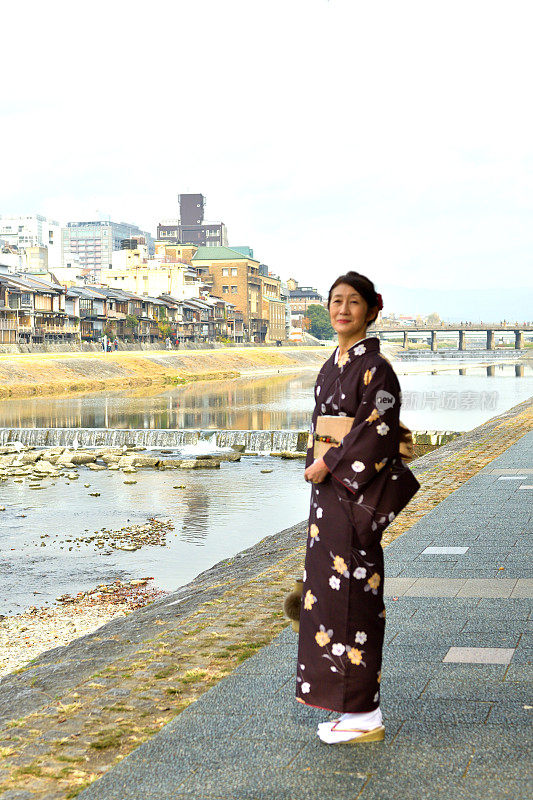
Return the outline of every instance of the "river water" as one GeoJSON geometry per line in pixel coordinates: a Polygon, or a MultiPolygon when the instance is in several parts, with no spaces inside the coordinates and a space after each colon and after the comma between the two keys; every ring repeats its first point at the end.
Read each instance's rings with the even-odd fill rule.
{"type": "MultiPolygon", "coordinates": [[[[121,472],[92,472],[82,466],[78,481],[44,479],[42,491],[30,490],[27,477],[17,484],[10,478],[0,484],[0,504],[7,508],[1,515],[0,554],[0,613],[13,613],[34,605],[45,605],[64,592],[74,593],[114,579],[153,576],[157,586],[170,591],[192,579],[198,572],[307,517],[309,489],[302,476],[302,461],[286,461],[268,456],[246,456],[238,463],[223,463],[219,471],[139,471],[134,477],[137,483],[129,486],[121,472]],[[135,551],[125,552],[78,541],[104,528],[116,530],[131,524],[143,524],[151,517],[173,521],[174,530],[167,536],[166,545],[146,545],[135,551]]],[[[0,427],[81,427],[241,429],[306,429],[313,406],[312,391],[316,373],[305,371],[187,385],[166,390],[113,392],[82,397],[54,397],[6,400],[0,403],[0,427]]],[[[404,397],[402,419],[415,430],[468,430],[533,395],[533,370],[530,363],[517,370],[513,364],[497,364],[489,369],[458,364],[454,370],[432,374],[437,362],[398,365],[398,372],[417,369],[417,373],[399,375],[404,397]]]]}
{"type": "MultiPolygon", "coordinates": [[[[161,391],[161,387],[149,389],[97,393],[74,397],[40,397],[3,400],[0,404],[0,427],[22,427],[176,429],[230,429],[234,430],[307,429],[313,408],[313,387],[317,372],[310,370],[293,373],[285,373],[218,381],[200,382],[161,391]]],[[[491,417],[524,400],[533,394],[533,362],[522,363],[520,369],[524,374],[517,378],[515,365],[497,363],[488,368],[459,363],[452,369],[431,374],[437,368],[449,364],[429,361],[414,364],[398,363],[397,367],[404,397],[402,417],[409,426],[417,430],[469,430],[491,417]]]]}
{"type": "Polygon", "coordinates": [[[170,471],[141,470],[133,476],[111,471],[93,472],[81,466],[77,482],[63,478],[42,480],[43,491],[30,490],[26,482],[17,484],[11,479],[0,485],[0,504],[7,508],[1,515],[0,557],[0,614],[18,612],[31,605],[45,605],[64,593],[75,593],[112,580],[151,576],[160,588],[170,591],[182,585],[210,566],[303,519],[307,512],[309,489],[302,476],[302,461],[286,461],[269,456],[257,457],[249,456],[236,463],[224,462],[218,470],[170,471]],[[147,545],[131,553],[106,547],[101,550],[93,543],[79,543],[79,539],[94,535],[103,528],[117,530],[125,526],[145,523],[151,517],[172,521],[175,529],[167,537],[165,546],[147,545]],[[125,477],[137,479],[136,485],[124,484],[125,477]]]}

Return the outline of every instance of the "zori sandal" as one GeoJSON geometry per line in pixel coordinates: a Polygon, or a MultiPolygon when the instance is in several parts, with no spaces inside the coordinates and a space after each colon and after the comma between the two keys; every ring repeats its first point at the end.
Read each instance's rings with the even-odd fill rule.
{"type": "Polygon", "coordinates": [[[319,736],[321,740],[328,744],[355,744],[378,741],[383,741],[385,737],[385,727],[381,725],[371,730],[346,728],[338,728],[338,722],[334,722],[329,731],[323,731],[319,730],[319,736]],[[350,734],[356,734],[351,737],[350,734]]]}

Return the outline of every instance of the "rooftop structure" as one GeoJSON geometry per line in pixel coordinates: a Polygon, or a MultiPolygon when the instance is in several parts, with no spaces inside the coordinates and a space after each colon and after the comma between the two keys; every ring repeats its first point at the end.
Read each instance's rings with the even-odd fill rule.
{"type": "Polygon", "coordinates": [[[226,226],[221,222],[208,222],[204,220],[205,197],[200,194],[179,194],[180,217],[176,219],[164,220],[158,224],[157,238],[171,243],[182,244],[189,244],[199,246],[227,246],[227,233],[226,226]]]}

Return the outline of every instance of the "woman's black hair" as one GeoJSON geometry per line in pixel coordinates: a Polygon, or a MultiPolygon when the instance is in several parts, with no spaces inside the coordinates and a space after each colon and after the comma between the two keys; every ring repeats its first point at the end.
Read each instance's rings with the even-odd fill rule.
{"type": "Polygon", "coordinates": [[[375,289],[374,283],[370,279],[363,275],[354,271],[350,271],[345,274],[338,277],[332,285],[329,291],[327,305],[329,310],[332,294],[335,288],[341,284],[347,284],[357,291],[364,299],[367,302],[369,309],[375,307],[378,309],[373,319],[367,325],[371,325],[376,319],[379,313],[379,304],[378,295],[375,289]]]}

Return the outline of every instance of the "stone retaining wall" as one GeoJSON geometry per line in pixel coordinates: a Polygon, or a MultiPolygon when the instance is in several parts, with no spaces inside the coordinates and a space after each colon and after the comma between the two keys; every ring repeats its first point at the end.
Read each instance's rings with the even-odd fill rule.
{"type": "MultiPolygon", "coordinates": [[[[102,347],[100,343],[83,341],[80,347],[80,342],[62,342],[36,343],[31,345],[23,344],[0,344],[0,353],[10,354],[25,353],[77,353],[102,352],[102,347]]],[[[173,347],[171,351],[206,350],[215,349],[259,347],[264,348],[277,347],[276,343],[248,343],[190,342],[180,343],[179,348],[173,347]]],[[[168,350],[164,342],[143,343],[139,342],[132,343],[120,341],[118,347],[118,352],[155,351],[168,350]]],[[[321,345],[318,340],[303,343],[293,342],[286,342],[281,347],[295,347],[309,345],[321,345]]]]}

